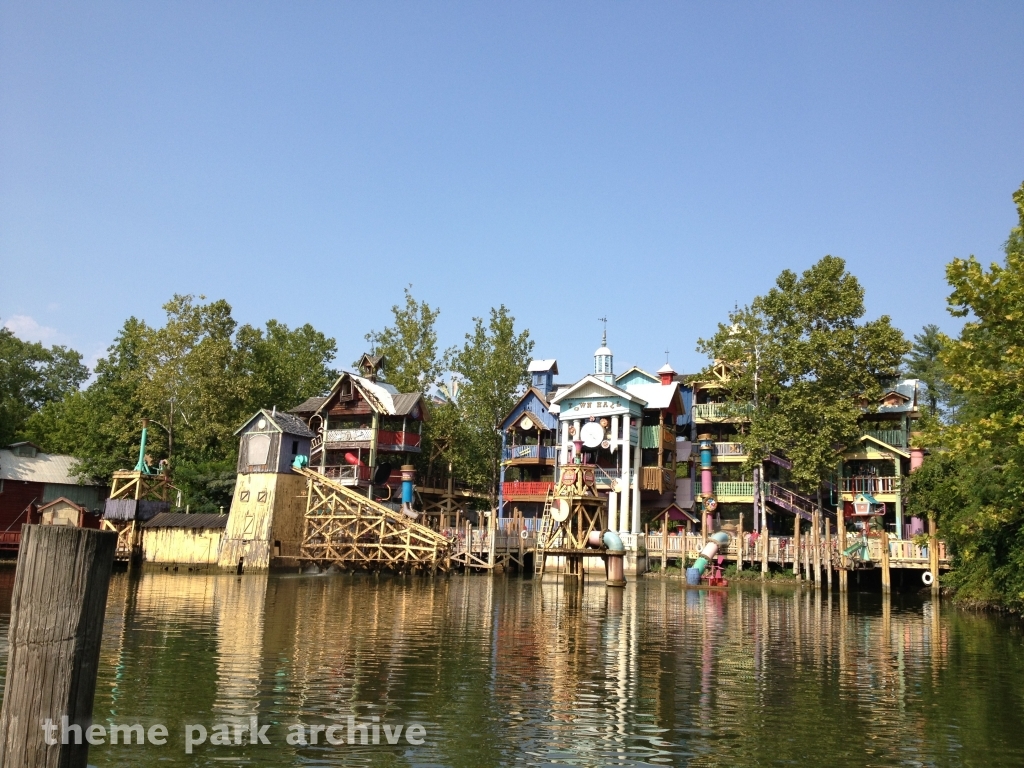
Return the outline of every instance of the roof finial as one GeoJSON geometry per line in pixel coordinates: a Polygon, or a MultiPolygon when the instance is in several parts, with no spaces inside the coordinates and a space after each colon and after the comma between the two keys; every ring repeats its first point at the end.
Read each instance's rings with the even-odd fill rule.
{"type": "Polygon", "coordinates": [[[602,336],[602,347],[607,347],[607,317],[602,317],[597,319],[604,324],[602,336]]]}
{"type": "Polygon", "coordinates": [[[669,361],[669,356],[670,352],[667,348],[665,351],[666,361],[666,365],[669,361]]]}

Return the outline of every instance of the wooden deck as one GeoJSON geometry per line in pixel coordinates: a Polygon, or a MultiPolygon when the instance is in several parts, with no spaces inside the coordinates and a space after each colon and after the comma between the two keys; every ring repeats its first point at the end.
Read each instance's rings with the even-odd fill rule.
{"type": "MultiPolygon", "coordinates": [[[[648,558],[653,561],[665,559],[670,563],[682,559],[695,560],[704,544],[704,539],[698,534],[668,535],[665,542],[661,533],[647,535],[646,544],[648,558]]],[[[889,543],[890,551],[890,567],[928,570],[928,548],[915,545],[913,541],[891,539],[889,543]]],[[[770,563],[792,566],[796,556],[803,557],[803,548],[813,544],[810,536],[806,534],[800,538],[800,553],[795,552],[792,536],[770,536],[769,541],[768,559],[770,563]]],[[[741,551],[735,536],[720,553],[726,562],[736,562],[741,556],[745,563],[759,563],[761,559],[760,541],[756,550],[748,534],[744,534],[741,551]]],[[[870,563],[882,563],[881,540],[873,538],[868,540],[870,563]]],[[[949,564],[944,541],[938,541],[940,568],[947,569],[949,564]]],[[[822,562],[827,562],[826,542],[822,538],[818,544],[821,548],[822,562]]],[[[848,534],[844,549],[860,540],[856,534],[848,534]]],[[[836,551],[837,541],[833,537],[832,550],[836,551]]]]}

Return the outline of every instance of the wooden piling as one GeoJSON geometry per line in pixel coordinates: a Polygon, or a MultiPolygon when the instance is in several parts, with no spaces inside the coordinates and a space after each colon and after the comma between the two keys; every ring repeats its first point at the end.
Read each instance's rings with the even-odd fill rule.
{"type": "Polygon", "coordinates": [[[765,580],[769,571],[769,533],[767,525],[762,525],[760,541],[761,541],[761,553],[762,559],[761,564],[762,580],[765,580]]]}
{"type": "Polygon", "coordinates": [[[937,530],[937,524],[934,516],[929,516],[928,521],[929,545],[929,567],[933,578],[931,586],[931,593],[934,598],[938,598],[940,594],[939,581],[939,564],[937,530]]]}
{"type": "Polygon", "coordinates": [[[805,544],[800,548],[802,549],[803,565],[803,571],[805,580],[810,581],[811,577],[810,556],[810,551],[808,546],[805,544]]]}
{"type": "Polygon", "coordinates": [[[117,543],[117,533],[73,527],[26,525],[23,530],[12,596],[7,673],[0,723],[0,768],[86,768],[88,747],[84,732],[91,722],[109,579],[117,543]],[[70,730],[69,744],[61,744],[62,717],[79,728],[70,730]],[[54,744],[47,744],[43,723],[49,719],[57,727],[49,733],[54,744]]]}
{"type": "Polygon", "coordinates": [[[831,554],[832,550],[831,523],[827,516],[825,519],[825,550],[826,566],[827,586],[830,593],[832,589],[832,579],[833,563],[831,554]]]}
{"type": "Polygon", "coordinates": [[[819,508],[814,510],[812,522],[813,559],[814,579],[815,587],[821,587],[822,582],[821,543],[821,517],[819,508]]]}
{"type": "Polygon", "coordinates": [[[800,553],[801,547],[800,532],[800,516],[795,514],[794,517],[794,532],[792,545],[793,567],[793,574],[799,581],[801,576],[800,571],[800,553]]]}
{"type": "Polygon", "coordinates": [[[887,532],[883,530],[880,533],[881,567],[881,571],[882,589],[883,593],[889,593],[891,589],[891,578],[890,563],[889,540],[887,532]]]}
{"type": "Polygon", "coordinates": [[[739,516],[737,531],[737,562],[736,566],[738,572],[743,570],[744,541],[743,538],[743,514],[741,509],[739,516]]]}

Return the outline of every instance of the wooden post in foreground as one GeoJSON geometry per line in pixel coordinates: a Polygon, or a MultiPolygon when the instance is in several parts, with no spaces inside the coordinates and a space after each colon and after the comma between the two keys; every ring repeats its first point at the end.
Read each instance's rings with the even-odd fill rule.
{"type": "Polygon", "coordinates": [[[743,539],[743,514],[741,509],[739,516],[737,531],[737,571],[743,571],[744,542],[743,539]]]}
{"type": "Polygon", "coordinates": [[[832,547],[831,524],[830,520],[826,515],[825,522],[825,548],[827,584],[830,593],[832,589],[832,578],[833,564],[831,552],[832,552],[832,547]]]}
{"type": "Polygon", "coordinates": [[[940,594],[939,583],[939,560],[937,530],[937,525],[934,517],[929,515],[928,522],[929,544],[929,565],[933,578],[931,586],[931,593],[934,598],[938,598],[940,594]]]}
{"type": "Polygon", "coordinates": [[[816,587],[821,587],[822,583],[821,542],[821,516],[820,507],[814,510],[812,522],[812,532],[813,548],[812,553],[813,559],[814,581],[816,587]]]}
{"type": "Polygon", "coordinates": [[[881,563],[881,571],[882,589],[883,593],[889,593],[891,589],[891,577],[889,551],[889,540],[887,531],[883,529],[880,535],[881,563]]]}
{"type": "Polygon", "coordinates": [[[88,743],[84,734],[91,721],[108,587],[117,541],[117,533],[72,527],[24,525],[12,594],[7,674],[0,723],[0,768],[87,768],[88,743]],[[46,744],[43,723],[48,719],[57,726],[51,732],[53,744],[46,744]],[[68,744],[61,744],[62,717],[66,717],[70,728],[68,744]]]}
{"type": "Polygon", "coordinates": [[[793,564],[793,574],[799,581],[800,577],[800,516],[794,513],[794,532],[792,544],[793,564]]]}

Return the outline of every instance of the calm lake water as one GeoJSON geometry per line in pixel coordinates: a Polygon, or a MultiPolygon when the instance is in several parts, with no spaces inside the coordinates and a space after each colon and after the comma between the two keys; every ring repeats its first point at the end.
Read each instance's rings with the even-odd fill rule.
{"type": "MultiPolygon", "coordinates": [[[[616,592],[595,581],[581,592],[513,577],[474,575],[435,579],[358,576],[202,576],[154,572],[140,578],[119,574],[111,582],[95,708],[95,722],[168,726],[167,746],[107,745],[90,749],[90,763],[99,766],[202,766],[230,763],[264,766],[417,765],[474,766],[528,765],[831,766],[1024,766],[1024,640],[1019,622],[967,614],[920,599],[851,593],[847,604],[808,589],[746,587],[716,592],[687,591],[675,580],[644,579],[616,592]],[[350,715],[358,722],[424,726],[424,742],[371,745],[343,744],[287,745],[289,725],[346,725],[350,715]],[[197,746],[192,756],[184,753],[186,724],[247,723],[255,713],[271,745],[197,746]]],[[[11,574],[0,575],[4,644],[11,574]]]]}

